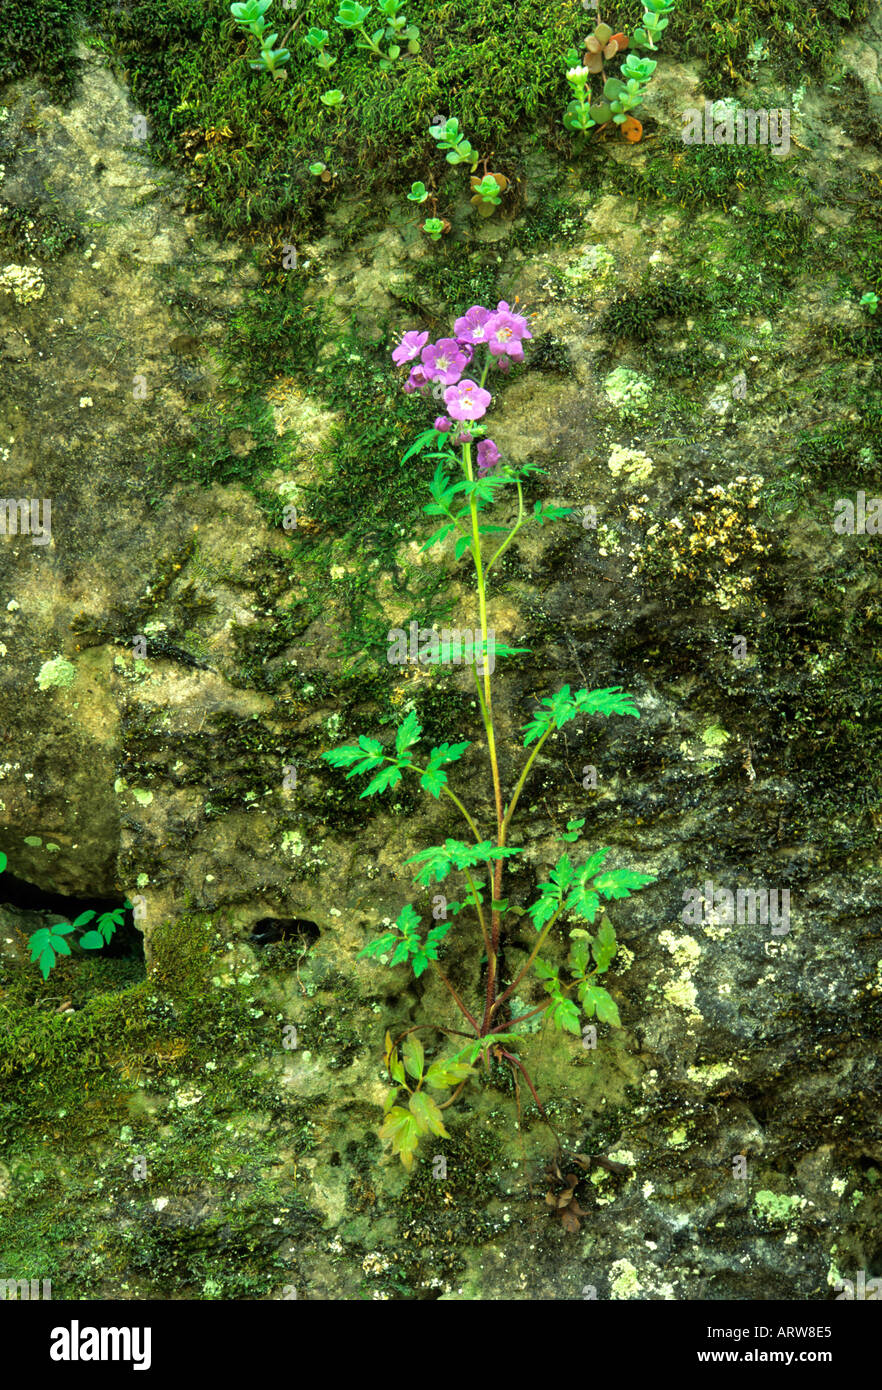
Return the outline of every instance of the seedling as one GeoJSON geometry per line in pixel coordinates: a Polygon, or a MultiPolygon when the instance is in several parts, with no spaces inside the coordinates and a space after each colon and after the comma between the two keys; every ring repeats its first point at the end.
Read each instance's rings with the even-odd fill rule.
{"type": "Polygon", "coordinates": [[[314,50],[316,66],[326,71],[336,62],[336,58],[325,50],[329,37],[328,31],[321,30],[316,28],[310,28],[303,41],[314,50]]]}
{"type": "Polygon", "coordinates": [[[446,151],[446,161],[453,165],[469,163],[473,172],[476,168],[480,157],[469,142],[462,137],[457,118],[450,118],[444,122],[430,125],[430,134],[435,141],[439,151],[446,151]]]}
{"type": "Polygon", "coordinates": [[[422,225],[422,230],[434,241],[438,241],[442,235],[450,230],[451,225],[448,220],[432,217],[425,220],[422,225]]]}
{"type": "Polygon", "coordinates": [[[472,177],[470,182],[473,190],[473,196],[470,201],[480,215],[485,218],[492,215],[496,207],[501,204],[501,196],[508,186],[508,180],[503,174],[485,174],[482,178],[472,177]]]}
{"type": "Polygon", "coordinates": [[[234,3],[229,7],[235,23],[249,31],[261,43],[258,58],[250,61],[250,68],[264,71],[279,81],[286,77],[283,67],[290,57],[290,52],[284,45],[293,29],[293,23],[278,49],[274,47],[278,38],[278,33],[266,34],[267,22],[265,17],[273,0],[245,0],[245,3],[234,3]]]}
{"type": "MultiPolygon", "coordinates": [[[[98,950],[108,944],[117,929],[123,925],[124,913],[126,909],[132,910],[133,904],[126,899],[124,906],[98,915],[95,910],[88,910],[79,915],[72,923],[63,922],[39,929],[28,937],[32,963],[37,963],[45,981],[55,966],[59,955],[68,956],[72,954],[68,938],[75,930],[83,928],[94,922],[94,926],[82,933],[77,944],[85,950],[98,950]]],[[[0,875],[5,871],[8,861],[7,856],[0,851],[0,875]]]]}
{"type": "Polygon", "coordinates": [[[361,35],[363,41],[356,44],[358,48],[366,49],[379,59],[381,69],[388,70],[403,51],[399,39],[405,41],[408,53],[415,54],[420,51],[418,26],[407,23],[406,18],[397,12],[403,7],[404,0],[380,0],[380,11],[390,23],[369,34],[363,24],[372,10],[372,6],[362,6],[355,0],[340,0],[339,10],[333,21],[343,28],[351,30],[361,35]],[[385,38],[389,45],[385,53],[380,45],[385,38]]]}

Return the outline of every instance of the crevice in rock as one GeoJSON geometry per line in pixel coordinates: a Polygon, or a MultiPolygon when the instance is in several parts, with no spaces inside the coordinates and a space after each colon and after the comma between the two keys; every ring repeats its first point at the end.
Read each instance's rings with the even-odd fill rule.
{"type": "Polygon", "coordinates": [[[283,940],[298,941],[308,948],[315,944],[319,939],[320,931],[316,923],[308,919],[300,918],[286,918],[264,917],[255,923],[250,938],[252,944],[263,946],[283,940]]]}
{"type": "MultiPolygon", "coordinates": [[[[23,911],[50,914],[57,919],[72,922],[84,911],[93,910],[97,915],[123,907],[126,900],[123,896],[69,896],[42,887],[6,871],[0,878],[0,905],[23,911]]],[[[144,936],[135,926],[133,910],[125,909],[122,927],[117,929],[110,941],[101,951],[102,956],[118,959],[133,959],[144,960],[144,936]]]]}

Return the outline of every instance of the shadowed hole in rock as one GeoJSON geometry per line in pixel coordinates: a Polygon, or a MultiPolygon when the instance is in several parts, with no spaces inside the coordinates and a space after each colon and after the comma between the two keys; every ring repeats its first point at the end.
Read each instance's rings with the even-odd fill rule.
{"type": "MultiPolygon", "coordinates": [[[[103,913],[122,908],[126,899],[122,896],[71,896],[48,890],[5,871],[0,878],[0,905],[23,911],[49,914],[57,920],[72,922],[83,913],[92,910],[97,916],[82,928],[83,932],[93,928],[96,920],[103,913]]],[[[135,926],[133,910],[125,909],[122,927],[117,928],[108,944],[92,954],[115,959],[130,959],[144,961],[143,933],[135,926]]]]}
{"type": "Polygon", "coordinates": [[[256,922],[252,930],[250,939],[252,943],[263,946],[283,940],[299,942],[308,949],[319,940],[320,934],[318,926],[312,920],[299,918],[281,918],[265,917],[256,922]]]}

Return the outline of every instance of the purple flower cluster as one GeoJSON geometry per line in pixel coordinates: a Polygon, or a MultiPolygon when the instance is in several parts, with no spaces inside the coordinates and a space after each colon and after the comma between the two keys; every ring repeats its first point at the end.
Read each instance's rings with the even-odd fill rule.
{"type": "MultiPolygon", "coordinates": [[[[476,304],[454,323],[455,336],[429,344],[427,333],[407,332],[391,355],[395,364],[414,363],[403,389],[409,393],[416,391],[426,394],[432,383],[440,383],[446,388],[443,393],[447,415],[438,417],[434,427],[440,430],[443,421],[447,433],[452,427],[451,421],[472,422],[482,419],[493,397],[481,384],[462,375],[472,362],[476,350],[482,346],[488,349],[491,362],[507,374],[511,366],[524,360],[523,341],[532,338],[525,316],[512,312],[508,302],[500,301],[495,312],[476,304]]],[[[487,440],[478,445],[479,475],[488,472],[498,460],[499,455],[492,441],[487,440]]],[[[470,442],[471,436],[465,431],[455,442],[470,442]]]]}

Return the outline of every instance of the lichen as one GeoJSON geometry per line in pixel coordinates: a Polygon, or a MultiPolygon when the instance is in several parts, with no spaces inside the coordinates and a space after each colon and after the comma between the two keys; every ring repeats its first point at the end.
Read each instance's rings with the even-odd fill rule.
{"type": "Polygon", "coordinates": [[[0,289],[12,294],[18,304],[23,306],[41,298],[45,292],[45,284],[40,266],[8,264],[0,272],[0,289]]]}
{"type": "Polygon", "coordinates": [[[64,657],[59,656],[44,663],[41,667],[36,679],[36,683],[41,691],[52,689],[67,689],[74,683],[77,674],[76,667],[64,657]]]}
{"type": "Polygon", "coordinates": [[[643,452],[616,445],[612,448],[608,462],[609,471],[616,477],[623,477],[629,483],[634,485],[644,483],[653,473],[653,464],[651,458],[643,452]]]}
{"type": "Polygon", "coordinates": [[[651,404],[654,389],[652,381],[629,368],[622,366],[611,371],[604,380],[604,390],[608,400],[622,415],[638,415],[651,404]]]}

